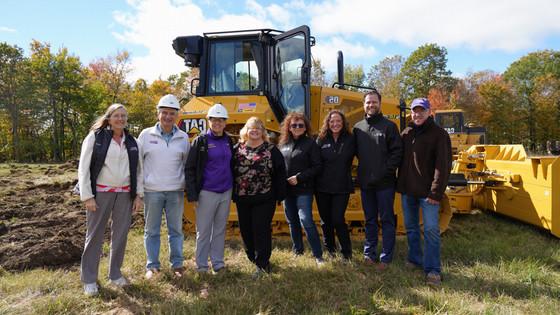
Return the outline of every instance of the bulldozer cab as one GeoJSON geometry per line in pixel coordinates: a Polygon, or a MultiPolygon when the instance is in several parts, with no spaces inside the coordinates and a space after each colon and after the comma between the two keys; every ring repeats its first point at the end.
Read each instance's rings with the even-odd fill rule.
{"type": "MultiPolygon", "coordinates": [[[[295,111],[310,115],[310,80],[311,58],[310,49],[312,40],[308,26],[301,26],[286,32],[268,29],[205,33],[201,36],[186,36],[176,38],[173,43],[173,47],[176,53],[184,59],[187,66],[200,68],[200,77],[192,81],[198,81],[198,85],[193,94],[197,97],[212,97],[215,101],[225,96],[264,96],[268,104],[262,104],[263,109],[266,105],[273,113],[277,122],[281,122],[287,113],[295,111]]],[[[253,97],[254,102],[233,104],[233,111],[240,113],[253,110],[257,112],[256,108],[261,104],[253,97]]]]}
{"type": "Polygon", "coordinates": [[[471,123],[465,124],[464,114],[463,110],[457,109],[452,109],[450,110],[436,110],[434,117],[435,122],[449,133],[451,139],[453,154],[456,155],[461,151],[468,149],[471,145],[484,144],[485,142],[486,129],[483,127],[475,126],[471,123]]]}

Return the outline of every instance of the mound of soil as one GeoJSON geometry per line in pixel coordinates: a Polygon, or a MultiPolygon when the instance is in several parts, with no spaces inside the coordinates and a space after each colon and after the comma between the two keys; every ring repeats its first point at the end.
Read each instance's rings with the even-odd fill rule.
{"type": "MultiPolygon", "coordinates": [[[[77,172],[73,162],[51,167],[40,175],[24,169],[14,169],[0,180],[0,207],[0,267],[9,270],[23,270],[41,267],[59,267],[79,263],[84,244],[86,228],[85,224],[86,216],[85,208],[79,198],[71,192],[77,180],[65,182],[53,182],[51,177],[56,173],[77,172]],[[40,181],[44,184],[33,184],[40,181]]],[[[141,213],[133,216],[133,226],[143,226],[141,213]]],[[[106,239],[109,239],[110,232],[107,227],[106,239]]]]}

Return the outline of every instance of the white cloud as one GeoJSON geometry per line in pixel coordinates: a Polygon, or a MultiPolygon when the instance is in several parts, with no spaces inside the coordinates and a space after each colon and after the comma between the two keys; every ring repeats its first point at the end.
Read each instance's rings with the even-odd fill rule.
{"type": "Polygon", "coordinates": [[[122,32],[113,34],[123,42],[140,45],[149,49],[146,56],[132,56],[132,65],[135,70],[131,77],[137,78],[141,77],[151,81],[160,77],[165,79],[168,75],[177,73],[186,69],[182,59],[175,54],[171,46],[172,40],[179,36],[198,35],[207,32],[242,29],[271,28],[270,23],[254,14],[242,14],[238,15],[226,14],[216,19],[208,18],[200,7],[190,1],[148,0],[128,1],[133,8],[133,12],[114,12],[114,19],[126,29],[122,32]]]}
{"type": "Polygon", "coordinates": [[[411,46],[416,46],[423,43],[432,42],[451,47],[465,47],[476,50],[494,50],[513,51],[530,48],[547,36],[560,34],[560,25],[557,12],[560,12],[560,2],[553,0],[536,0],[532,1],[520,0],[502,0],[490,1],[482,0],[460,1],[430,0],[423,1],[411,0],[378,1],[364,0],[328,0],[310,5],[308,12],[315,12],[311,17],[311,27],[315,33],[325,35],[358,34],[384,42],[395,42],[411,46]]]}
{"type": "Polygon", "coordinates": [[[114,12],[114,18],[125,30],[114,34],[120,41],[143,46],[148,50],[145,56],[133,56],[134,77],[141,77],[151,80],[185,70],[182,60],[175,55],[171,47],[172,40],[178,36],[201,34],[205,32],[245,29],[270,28],[287,30],[302,24],[310,25],[312,35],[317,38],[317,46],[313,48],[314,56],[321,60],[328,72],[336,69],[336,51],[343,50],[347,61],[356,58],[368,58],[375,55],[372,40],[384,43],[397,43],[414,48],[421,44],[432,42],[451,48],[464,48],[472,50],[494,50],[512,52],[537,47],[545,38],[560,35],[560,23],[557,16],[560,11],[560,0],[496,0],[492,1],[482,0],[461,1],[453,0],[395,0],[391,1],[365,0],[293,0],[264,4],[259,0],[246,0],[236,5],[242,6],[238,13],[225,12],[225,7],[218,2],[206,0],[199,1],[183,0],[128,0],[131,10],[127,12],[114,12]],[[203,10],[209,6],[214,8],[212,17],[203,10]]]}
{"type": "Polygon", "coordinates": [[[0,26],[0,32],[4,32],[13,33],[18,31],[15,29],[3,26],[0,26]]]}
{"type": "MultiPolygon", "coordinates": [[[[322,65],[327,72],[336,72],[337,62],[337,53],[340,49],[343,53],[345,60],[352,58],[366,58],[374,56],[376,52],[375,48],[366,46],[362,44],[349,42],[342,38],[338,37],[333,37],[332,39],[325,41],[317,40],[317,44],[312,49],[312,53],[314,57],[320,59],[322,65]]],[[[346,65],[349,62],[345,62],[346,65]]]]}

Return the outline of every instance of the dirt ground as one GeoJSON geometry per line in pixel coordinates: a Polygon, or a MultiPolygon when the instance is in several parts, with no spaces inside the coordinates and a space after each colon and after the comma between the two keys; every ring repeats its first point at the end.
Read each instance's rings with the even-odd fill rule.
{"type": "MultiPolygon", "coordinates": [[[[64,164],[52,165],[0,164],[0,267],[7,270],[23,270],[41,267],[61,267],[79,263],[85,239],[85,209],[78,196],[72,194],[72,190],[77,181],[77,161],[71,161],[64,164]]],[[[142,216],[135,215],[133,226],[138,223],[142,216]]]]}

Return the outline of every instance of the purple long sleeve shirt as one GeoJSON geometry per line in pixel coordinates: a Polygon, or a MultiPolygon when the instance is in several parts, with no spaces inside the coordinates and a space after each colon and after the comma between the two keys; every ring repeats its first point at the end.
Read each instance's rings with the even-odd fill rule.
{"type": "Polygon", "coordinates": [[[233,184],[233,177],[231,169],[231,164],[232,154],[229,141],[226,135],[220,137],[213,135],[209,129],[208,132],[208,159],[203,172],[202,183],[202,189],[208,191],[219,193],[222,193],[232,188],[233,184]]]}

